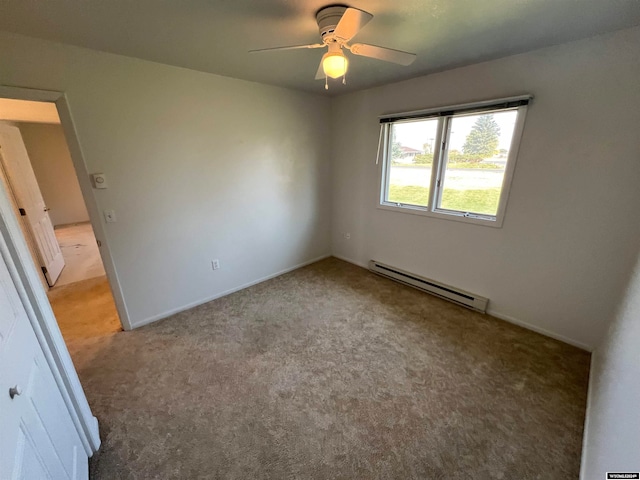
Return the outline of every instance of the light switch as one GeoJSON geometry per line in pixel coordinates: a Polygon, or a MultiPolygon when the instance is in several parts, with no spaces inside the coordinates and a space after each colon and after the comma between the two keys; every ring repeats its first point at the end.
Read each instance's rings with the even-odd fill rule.
{"type": "Polygon", "coordinates": [[[106,222],[109,223],[115,223],[116,221],[116,215],[114,210],[105,210],[104,213],[104,217],[106,222]]]}
{"type": "Polygon", "coordinates": [[[91,177],[94,188],[99,189],[104,189],[108,188],[105,174],[101,173],[95,173],[91,175],[91,177]]]}

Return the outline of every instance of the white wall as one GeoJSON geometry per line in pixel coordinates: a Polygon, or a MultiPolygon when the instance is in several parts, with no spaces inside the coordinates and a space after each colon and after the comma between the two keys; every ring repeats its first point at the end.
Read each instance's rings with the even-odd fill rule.
{"type": "Polygon", "coordinates": [[[103,216],[89,209],[93,221],[102,222],[130,319],[134,326],[330,253],[331,168],[327,143],[330,105],[326,98],[282,89],[0,32],[0,84],[66,92],[77,135],[89,172],[104,172],[110,189],[91,192],[100,210],[115,209],[118,223],[104,224],[103,216]],[[219,258],[222,268],[213,273],[210,261],[219,258]]]}
{"type": "Polygon", "coordinates": [[[592,368],[589,389],[589,402],[585,431],[581,477],[584,480],[605,478],[606,472],[640,472],[640,442],[638,438],[640,427],[640,257],[625,297],[603,343],[597,348],[592,357],[592,368]]]}
{"type": "Polygon", "coordinates": [[[75,172],[62,127],[56,124],[32,123],[18,123],[19,128],[44,200],[49,209],[49,213],[53,226],[89,221],[89,217],[75,172]]]}
{"type": "Polygon", "coordinates": [[[597,345],[626,285],[627,275],[638,251],[640,231],[640,143],[637,136],[640,123],[640,61],[640,27],[428,76],[338,97],[332,102],[334,165],[333,253],[361,265],[372,258],[489,297],[491,313],[588,348],[597,345]],[[379,170],[375,163],[379,132],[378,115],[516,95],[530,93],[536,97],[529,109],[503,227],[499,229],[376,209],[379,192],[379,170]],[[351,232],[351,240],[344,240],[343,233],[351,232]]]}
{"type": "MultiPolygon", "coordinates": [[[[100,211],[114,208],[119,222],[103,225],[132,322],[137,325],[331,252],[329,234],[333,218],[333,253],[363,265],[371,257],[490,297],[491,312],[586,347],[593,347],[605,331],[638,250],[640,219],[636,210],[640,196],[640,149],[635,126],[640,124],[640,67],[636,53],[640,43],[639,27],[521,55],[449,71],[333,99],[72,47],[0,32],[0,80],[1,84],[65,91],[89,171],[107,173],[110,189],[92,192],[100,211]],[[497,229],[376,209],[379,173],[375,164],[379,114],[518,94],[531,93],[536,97],[529,110],[504,225],[497,229]],[[223,268],[214,273],[210,268],[210,259],[219,258],[223,268]],[[340,234],[351,232],[348,242],[340,234]]],[[[104,223],[101,214],[92,219],[104,223]]]]}

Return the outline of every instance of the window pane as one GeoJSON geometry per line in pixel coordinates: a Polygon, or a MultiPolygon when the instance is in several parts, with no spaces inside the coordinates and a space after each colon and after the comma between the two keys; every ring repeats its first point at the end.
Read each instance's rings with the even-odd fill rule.
{"type": "Polygon", "coordinates": [[[389,202],[407,204],[426,207],[428,203],[432,164],[438,121],[438,119],[395,123],[391,127],[391,135],[388,168],[389,168],[388,185],[385,200],[389,202]]]}
{"type": "Polygon", "coordinates": [[[517,115],[517,109],[493,113],[456,116],[451,119],[451,124],[446,167],[442,181],[442,191],[439,208],[495,216],[497,212],[503,180],[517,115]]]}

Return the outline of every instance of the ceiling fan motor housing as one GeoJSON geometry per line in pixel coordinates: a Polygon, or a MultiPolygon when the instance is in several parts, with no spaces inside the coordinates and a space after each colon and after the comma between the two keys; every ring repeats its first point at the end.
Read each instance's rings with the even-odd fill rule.
{"type": "Polygon", "coordinates": [[[318,25],[320,34],[323,39],[328,35],[332,34],[347,8],[343,6],[330,6],[322,9],[316,14],[316,18],[318,25]]]}

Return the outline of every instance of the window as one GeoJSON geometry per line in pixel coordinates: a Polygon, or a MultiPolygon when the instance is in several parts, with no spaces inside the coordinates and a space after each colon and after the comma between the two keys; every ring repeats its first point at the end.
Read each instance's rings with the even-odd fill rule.
{"type": "Polygon", "coordinates": [[[380,206],[384,208],[499,227],[502,223],[527,105],[531,96],[425,111],[391,115],[381,118],[383,151],[380,206]]]}

